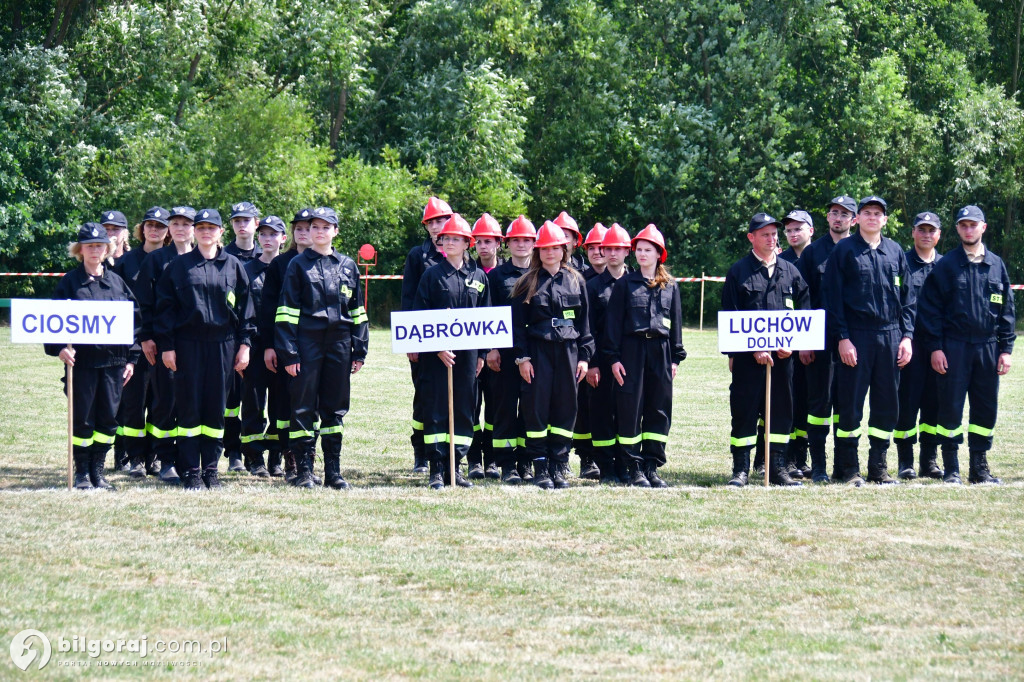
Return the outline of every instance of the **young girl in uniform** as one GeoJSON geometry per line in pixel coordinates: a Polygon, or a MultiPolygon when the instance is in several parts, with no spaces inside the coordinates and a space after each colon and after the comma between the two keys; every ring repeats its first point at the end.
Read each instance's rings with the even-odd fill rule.
{"type": "MultiPolygon", "coordinates": [[[[76,489],[113,489],[102,474],[106,453],[113,443],[117,429],[117,413],[123,386],[132,376],[139,352],[138,346],[112,345],[79,345],[70,349],[66,345],[46,344],[43,348],[48,355],[59,357],[73,374],[72,446],[75,472],[74,485],[76,489]]],[[[102,226],[96,223],[86,223],[79,229],[78,240],[69,247],[69,254],[82,264],[65,275],[58,285],[52,298],[88,301],[136,301],[129,288],[119,276],[104,266],[114,247],[102,226]]]]}
{"type": "Polygon", "coordinates": [[[607,306],[604,356],[615,381],[617,440],[627,467],[627,483],[634,486],[663,488],[668,486],[657,474],[657,469],[665,464],[665,450],[671,422],[672,384],[678,365],[686,357],[681,338],[681,303],[676,283],[663,265],[667,255],[664,238],[653,223],[640,232],[631,242],[638,266],[638,271],[626,274],[616,281],[607,306]]]}
{"type": "Polygon", "coordinates": [[[239,260],[224,251],[221,241],[223,233],[221,216],[214,208],[197,211],[195,226],[196,248],[171,262],[157,286],[157,308],[161,311],[155,322],[154,330],[164,366],[175,374],[178,458],[183,485],[188,490],[221,488],[216,465],[222,452],[229,376],[232,371],[242,374],[248,365],[254,327],[254,318],[247,277],[239,260]]]}
{"type": "Polygon", "coordinates": [[[333,249],[333,239],[338,235],[338,217],[331,208],[321,207],[313,211],[311,225],[312,245],[291,260],[284,278],[280,304],[276,314],[276,344],[278,363],[290,375],[291,419],[289,445],[296,457],[297,473],[295,485],[306,488],[314,487],[312,470],[315,447],[314,423],[318,414],[320,419],[319,433],[324,455],[325,484],[335,489],[346,489],[350,486],[340,473],[343,421],[350,407],[350,377],[362,368],[368,349],[368,319],[363,306],[358,268],[353,260],[333,249]]]}
{"type": "Polygon", "coordinates": [[[539,231],[530,269],[516,284],[512,292],[513,335],[515,363],[523,380],[521,407],[526,434],[525,443],[527,456],[533,460],[535,485],[544,489],[569,487],[561,466],[567,463],[577,411],[577,384],[586,375],[594,347],[589,328],[587,299],[584,277],[569,265],[570,253],[569,240],[558,226],[548,220],[539,231]]]}

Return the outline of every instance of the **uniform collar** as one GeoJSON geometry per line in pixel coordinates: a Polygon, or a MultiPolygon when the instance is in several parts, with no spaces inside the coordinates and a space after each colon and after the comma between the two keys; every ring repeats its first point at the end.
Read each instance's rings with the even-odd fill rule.
{"type": "Polygon", "coordinates": [[[326,256],[321,254],[311,247],[307,247],[300,255],[306,257],[309,261],[314,261],[320,258],[329,258],[337,262],[340,262],[340,254],[336,249],[332,249],[332,252],[326,256]]]}
{"type": "Polygon", "coordinates": [[[87,273],[84,267],[84,264],[80,264],[77,269],[78,277],[78,287],[84,286],[92,282],[97,282],[102,284],[105,286],[109,286],[110,279],[108,266],[103,265],[101,276],[95,277],[87,273]]]}
{"type": "Polygon", "coordinates": [[[470,264],[473,262],[463,258],[463,264],[458,268],[453,267],[446,257],[439,262],[446,276],[449,276],[456,272],[467,275],[467,277],[470,273],[470,264]]]}

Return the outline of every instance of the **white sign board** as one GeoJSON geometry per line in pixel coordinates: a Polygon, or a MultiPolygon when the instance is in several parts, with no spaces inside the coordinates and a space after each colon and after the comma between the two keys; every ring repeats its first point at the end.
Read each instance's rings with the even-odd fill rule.
{"type": "Polygon", "coordinates": [[[502,348],[512,347],[511,318],[511,308],[507,306],[493,307],[395,312],[391,312],[392,349],[394,353],[410,353],[502,348]]]}
{"type": "Polygon", "coordinates": [[[718,316],[718,339],[720,352],[746,352],[784,350],[796,351],[803,350],[823,350],[825,346],[825,334],[826,314],[824,310],[778,310],[774,311],[719,311],[718,316]]]}
{"type": "Polygon", "coordinates": [[[11,342],[16,343],[95,344],[132,345],[134,341],[134,304],[130,301],[95,301],[28,299],[11,299],[11,342]]]}

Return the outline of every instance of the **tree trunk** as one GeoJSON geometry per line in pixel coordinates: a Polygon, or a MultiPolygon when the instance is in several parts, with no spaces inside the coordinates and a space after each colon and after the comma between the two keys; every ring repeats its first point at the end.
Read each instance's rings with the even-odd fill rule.
{"type": "Polygon", "coordinates": [[[186,102],[188,91],[196,76],[198,70],[198,66],[201,58],[201,53],[196,53],[191,62],[190,67],[182,93],[180,94],[178,106],[174,121],[176,126],[180,126],[184,108],[186,102]]]}
{"type": "Polygon", "coordinates": [[[330,147],[336,150],[341,128],[346,114],[347,104],[347,87],[343,87],[340,92],[338,98],[338,105],[334,116],[332,122],[330,133],[330,147]]]}
{"type": "Polygon", "coordinates": [[[61,45],[66,37],[73,13],[80,0],[58,0],[54,11],[54,15],[48,32],[43,42],[43,48],[48,49],[61,45]]]}

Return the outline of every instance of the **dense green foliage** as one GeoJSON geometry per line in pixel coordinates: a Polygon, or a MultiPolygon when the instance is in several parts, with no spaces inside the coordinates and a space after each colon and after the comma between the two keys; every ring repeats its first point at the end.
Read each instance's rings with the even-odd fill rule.
{"type": "Polygon", "coordinates": [[[566,209],[583,224],[617,221],[634,231],[653,221],[666,233],[676,274],[720,274],[743,250],[746,219],[760,209],[778,215],[794,207],[810,208],[823,231],[822,203],[835,193],[882,194],[892,205],[889,233],[907,243],[909,219],[923,209],[948,217],[964,202],[981,204],[989,218],[988,242],[1008,260],[1015,282],[1024,276],[1018,204],[1024,193],[1024,122],[1019,85],[1022,0],[652,0],[405,0],[174,0],[170,2],[91,0],[0,0],[0,270],[56,268],[73,225],[111,207],[135,219],[152,203],[222,206],[244,199],[287,218],[304,204],[332,204],[343,215],[342,246],[350,252],[368,240],[382,251],[378,274],[398,270],[405,250],[419,239],[418,214],[427,195],[437,193],[472,220],[486,209],[505,223],[521,211],[538,220],[566,209]]]}

